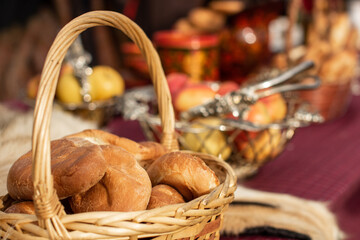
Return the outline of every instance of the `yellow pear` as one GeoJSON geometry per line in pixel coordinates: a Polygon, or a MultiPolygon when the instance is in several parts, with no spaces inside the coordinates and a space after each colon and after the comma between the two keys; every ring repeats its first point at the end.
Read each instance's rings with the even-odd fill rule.
{"type": "Polygon", "coordinates": [[[66,73],[68,74],[63,74],[60,76],[56,91],[56,95],[59,100],[64,103],[76,103],[74,104],[82,103],[82,97],[80,92],[81,90],[80,84],[72,73],[66,73]]]}
{"type": "Polygon", "coordinates": [[[210,117],[206,118],[197,119],[191,126],[195,130],[199,129],[199,133],[192,133],[188,132],[183,135],[183,139],[184,141],[183,146],[187,149],[192,151],[205,153],[213,155],[218,157],[221,159],[225,160],[229,157],[231,153],[231,149],[227,143],[225,134],[219,130],[210,128],[205,126],[218,126],[221,124],[221,120],[217,118],[210,117]]]}
{"type": "Polygon", "coordinates": [[[119,96],[123,94],[125,88],[125,84],[123,79],[119,72],[114,69],[108,66],[99,65],[94,67],[92,74],[88,77],[88,81],[90,86],[90,90],[89,92],[91,97],[93,101],[100,100],[105,100],[111,98],[115,96],[119,96]]]}

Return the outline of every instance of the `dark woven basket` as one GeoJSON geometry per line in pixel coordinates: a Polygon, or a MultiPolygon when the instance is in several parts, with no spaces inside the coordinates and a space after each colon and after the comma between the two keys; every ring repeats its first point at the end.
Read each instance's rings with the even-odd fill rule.
{"type": "Polygon", "coordinates": [[[324,121],[328,121],[333,120],[342,116],[345,114],[348,108],[351,101],[352,96],[351,85],[352,81],[350,80],[333,83],[323,83],[318,89],[309,91],[303,91],[299,92],[299,96],[305,101],[309,102],[309,103],[314,111],[318,111],[324,119],[324,121]]]}

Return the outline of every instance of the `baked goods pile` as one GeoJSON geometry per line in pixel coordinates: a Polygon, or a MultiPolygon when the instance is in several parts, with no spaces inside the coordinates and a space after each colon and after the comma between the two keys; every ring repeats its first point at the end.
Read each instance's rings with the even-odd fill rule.
{"type": "MultiPolygon", "coordinates": [[[[328,1],[322,0],[314,1],[314,9],[312,15],[312,20],[308,27],[306,34],[305,44],[288,50],[288,57],[291,62],[304,61],[309,60],[314,61],[315,66],[311,71],[319,76],[324,84],[342,81],[347,81],[355,76],[355,70],[357,66],[357,56],[358,32],[356,28],[353,24],[348,13],[337,9],[331,9],[328,1]]],[[[276,61],[279,68],[285,67],[286,62],[276,61]]]]}
{"type": "Polygon", "coordinates": [[[351,86],[357,76],[358,54],[359,35],[358,31],[352,22],[348,13],[339,9],[335,9],[331,8],[331,2],[323,0],[314,1],[314,8],[311,17],[312,21],[309,24],[306,33],[305,44],[294,48],[287,46],[287,52],[276,56],[274,60],[275,66],[281,69],[288,68],[288,66],[304,61],[314,61],[315,67],[308,72],[313,75],[317,75],[321,80],[321,86],[315,90],[305,91],[300,92],[301,99],[309,103],[313,109],[319,112],[326,121],[342,116],[346,111],[350,102],[352,94],[351,86]]]}
{"type": "Polygon", "coordinates": [[[355,28],[351,23],[349,16],[345,13],[333,13],[327,17],[320,14],[317,20],[308,33],[307,48],[303,58],[305,60],[311,60],[315,62],[315,67],[314,72],[318,74],[324,84],[347,81],[351,80],[355,76],[357,64],[357,49],[356,45],[357,43],[358,33],[355,28]]]}
{"type": "Polygon", "coordinates": [[[198,34],[215,33],[221,31],[225,27],[228,16],[232,16],[240,12],[244,9],[245,5],[242,1],[234,1],[230,0],[226,1],[213,0],[208,2],[210,3],[205,7],[197,7],[189,11],[188,15],[184,17],[179,19],[175,23],[173,27],[174,30],[187,34],[198,34]]]}
{"type": "MultiPolygon", "coordinates": [[[[208,167],[203,160],[188,153],[178,151],[172,152],[168,151],[161,144],[153,142],[137,142],[100,130],[87,130],[51,141],[51,170],[57,195],[65,207],[67,213],[77,213],[95,211],[137,211],[156,208],[166,205],[186,202],[209,192],[219,184],[219,180],[213,170],[208,167]]],[[[9,213],[23,213],[34,214],[35,212],[32,200],[33,192],[32,173],[32,152],[30,151],[18,159],[9,170],[7,185],[9,196],[14,200],[14,204],[3,210],[9,213]]]]}

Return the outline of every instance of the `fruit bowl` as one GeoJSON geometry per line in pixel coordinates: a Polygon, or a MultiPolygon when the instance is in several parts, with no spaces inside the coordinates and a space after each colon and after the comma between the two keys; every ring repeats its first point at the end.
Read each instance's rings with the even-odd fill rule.
{"type": "MultiPolygon", "coordinates": [[[[79,104],[75,103],[64,103],[58,100],[54,99],[54,106],[68,112],[85,120],[90,121],[96,123],[100,127],[105,125],[112,117],[116,115],[121,114],[122,103],[123,101],[121,96],[115,96],[115,97],[102,101],[95,101],[87,103],[84,102],[79,104]]],[[[30,107],[35,107],[35,99],[29,97],[24,95],[22,98],[23,102],[30,107]]]]}
{"type": "MultiPolygon", "coordinates": [[[[251,117],[244,118],[253,114],[259,116],[261,109],[257,107],[262,102],[258,99],[256,102],[249,100],[251,94],[243,101],[241,106],[243,114],[237,117],[233,115],[220,115],[212,114],[211,109],[213,106],[211,102],[201,106],[197,110],[201,113],[190,119],[178,119],[175,123],[175,128],[181,149],[210,154],[226,161],[232,166],[238,178],[244,178],[254,174],[263,165],[267,162],[277,157],[284,149],[286,145],[293,136],[297,128],[306,126],[314,122],[322,122],[322,117],[316,113],[309,111],[309,105],[300,101],[296,91],[292,91],[305,85],[294,85],[282,86],[277,88],[273,88],[271,96],[267,96],[267,100],[281,97],[284,101],[286,108],[285,114],[283,118],[272,122],[250,121],[251,117]],[[276,90],[285,92],[276,92],[276,90]],[[291,91],[284,91],[287,89],[291,91]]],[[[153,141],[159,141],[161,134],[160,120],[155,112],[150,111],[157,108],[152,105],[154,93],[145,87],[140,89],[135,89],[126,93],[124,97],[129,105],[124,105],[124,118],[138,119],[147,138],[153,141]]],[[[210,84],[211,88],[218,89],[221,83],[215,82],[210,84]]],[[[244,89],[248,92],[249,88],[243,87],[240,91],[244,89]]],[[[316,87],[320,84],[318,82],[311,87],[316,87]]],[[[190,111],[190,115],[194,115],[194,111],[190,111]]],[[[310,85],[306,86],[310,89],[310,85]]]]}
{"type": "MultiPolygon", "coordinates": [[[[122,75],[115,69],[106,65],[96,65],[90,67],[91,55],[84,50],[80,38],[77,38],[69,49],[59,71],[59,79],[56,86],[56,96],[54,103],[59,106],[64,110],[88,120],[96,122],[100,126],[104,126],[111,117],[119,112],[121,105],[121,96],[125,90],[125,84],[122,75]]],[[[36,75],[28,81],[26,92],[26,101],[30,106],[34,106],[40,79],[40,75],[36,75]]]]}
{"type": "MultiPolygon", "coordinates": [[[[298,102],[293,96],[289,96],[287,103],[289,110],[285,120],[280,123],[274,123],[266,125],[255,125],[250,122],[242,121],[238,119],[234,121],[230,121],[226,119],[213,117],[201,118],[189,122],[179,120],[174,124],[181,149],[210,154],[214,155],[228,162],[233,168],[238,178],[244,178],[255,174],[259,168],[269,161],[277,157],[284,149],[286,145],[294,135],[297,128],[306,126],[314,122],[321,122],[321,117],[308,111],[306,103],[300,107],[298,102]]],[[[147,138],[158,142],[161,136],[160,120],[156,115],[150,114],[145,114],[138,118],[145,134],[147,138]]]]}
{"type": "Polygon", "coordinates": [[[63,110],[67,111],[86,120],[92,121],[96,123],[99,127],[103,126],[114,116],[121,112],[122,96],[116,96],[106,100],[100,101],[95,101],[87,103],[85,102],[77,104],[71,103],[64,103],[55,99],[55,103],[60,106],[63,110]]]}

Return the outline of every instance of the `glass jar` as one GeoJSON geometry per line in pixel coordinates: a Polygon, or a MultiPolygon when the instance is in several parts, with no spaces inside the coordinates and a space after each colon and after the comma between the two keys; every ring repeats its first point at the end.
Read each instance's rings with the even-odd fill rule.
{"type": "Polygon", "coordinates": [[[209,81],[214,81],[219,79],[219,52],[218,48],[219,40],[217,35],[189,35],[174,31],[159,31],[154,34],[154,42],[160,57],[165,73],[166,74],[177,72],[188,74],[192,82],[209,81]]]}
{"type": "Polygon", "coordinates": [[[248,75],[255,71],[260,65],[267,64],[271,56],[271,53],[269,47],[269,37],[268,26],[271,20],[277,16],[278,6],[259,5],[245,10],[236,15],[232,16],[229,20],[228,27],[220,34],[220,78],[224,80],[232,80],[241,83],[246,80],[248,75]]]}

